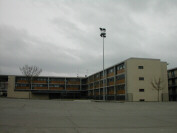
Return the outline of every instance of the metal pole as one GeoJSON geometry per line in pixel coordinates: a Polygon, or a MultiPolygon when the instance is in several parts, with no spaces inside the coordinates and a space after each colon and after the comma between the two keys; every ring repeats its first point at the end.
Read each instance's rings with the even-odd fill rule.
{"type": "Polygon", "coordinates": [[[103,101],[105,101],[105,89],[104,76],[105,76],[104,71],[104,36],[103,38],[103,101]]]}

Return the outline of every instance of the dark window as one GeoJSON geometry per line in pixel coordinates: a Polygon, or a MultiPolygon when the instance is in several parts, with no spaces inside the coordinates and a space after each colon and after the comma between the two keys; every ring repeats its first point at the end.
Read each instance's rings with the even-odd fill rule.
{"type": "Polygon", "coordinates": [[[138,69],[144,69],[144,67],[142,66],[138,66],[138,69]]]}
{"type": "Polygon", "coordinates": [[[116,80],[120,80],[125,79],[125,75],[123,74],[118,76],[117,75],[116,80]]]}
{"type": "Polygon", "coordinates": [[[139,92],[144,92],[144,89],[139,89],[139,92]]]}
{"type": "Polygon", "coordinates": [[[144,80],[144,77],[139,77],[139,80],[144,80]]]}
{"type": "Polygon", "coordinates": [[[175,75],[174,71],[171,71],[172,78],[173,77],[175,77],[175,75]]]}
{"type": "Polygon", "coordinates": [[[139,99],[139,101],[146,101],[143,99],[139,99]]]}
{"type": "Polygon", "coordinates": [[[117,70],[120,70],[125,68],[124,62],[123,64],[121,64],[117,66],[117,70]]]}

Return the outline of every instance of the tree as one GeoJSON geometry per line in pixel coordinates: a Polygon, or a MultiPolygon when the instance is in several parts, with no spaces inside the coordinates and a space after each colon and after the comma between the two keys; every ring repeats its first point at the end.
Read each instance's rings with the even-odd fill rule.
{"type": "Polygon", "coordinates": [[[163,82],[160,77],[157,81],[154,77],[154,81],[151,81],[151,84],[154,89],[158,91],[158,103],[160,100],[159,99],[159,95],[160,91],[164,89],[163,86],[162,87],[163,82]]]}
{"type": "Polygon", "coordinates": [[[19,68],[23,75],[26,77],[27,81],[27,83],[28,83],[30,90],[32,86],[30,85],[32,85],[32,81],[37,77],[39,76],[42,71],[42,69],[36,66],[30,66],[26,65],[24,66],[19,68]]]}

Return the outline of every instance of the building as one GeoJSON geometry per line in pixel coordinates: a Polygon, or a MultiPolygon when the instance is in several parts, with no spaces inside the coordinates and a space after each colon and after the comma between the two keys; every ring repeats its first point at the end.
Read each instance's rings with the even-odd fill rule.
{"type": "Polygon", "coordinates": [[[8,82],[8,76],[4,75],[0,75],[0,96],[7,96],[8,82]]]}
{"type": "Polygon", "coordinates": [[[177,101],[177,67],[169,70],[168,71],[168,79],[169,93],[169,100],[172,101],[177,101]]]}
{"type": "MultiPolygon", "coordinates": [[[[104,82],[105,90],[105,99],[108,100],[131,101],[168,101],[168,90],[167,67],[167,63],[163,62],[158,59],[131,58],[114,65],[106,69],[105,70],[104,82]],[[158,91],[152,86],[152,82],[153,82],[159,79],[163,79],[161,85],[163,89],[158,91]]],[[[85,98],[101,100],[103,99],[103,70],[87,77],[43,77],[41,76],[35,79],[31,85],[31,89],[29,86],[25,77],[23,76],[8,76],[8,85],[7,96],[15,98],[49,99],[54,98],[85,98]]]]}

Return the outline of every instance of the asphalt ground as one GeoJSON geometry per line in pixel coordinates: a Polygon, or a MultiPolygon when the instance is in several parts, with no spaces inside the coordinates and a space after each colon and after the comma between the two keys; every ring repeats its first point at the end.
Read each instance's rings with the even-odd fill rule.
{"type": "Polygon", "coordinates": [[[16,99],[0,98],[0,133],[177,133],[177,102],[98,102],[86,100],[65,101],[57,100],[38,100],[20,99],[16,99]]]}

